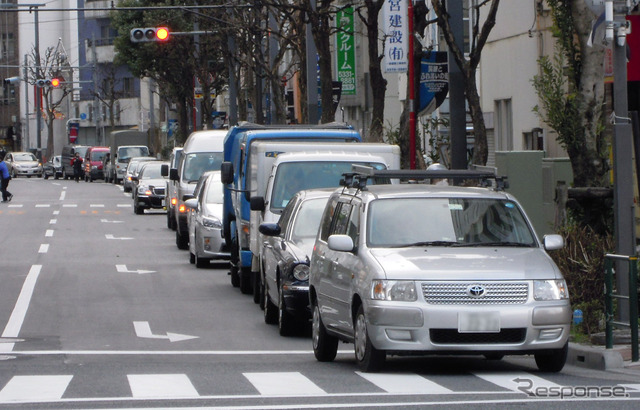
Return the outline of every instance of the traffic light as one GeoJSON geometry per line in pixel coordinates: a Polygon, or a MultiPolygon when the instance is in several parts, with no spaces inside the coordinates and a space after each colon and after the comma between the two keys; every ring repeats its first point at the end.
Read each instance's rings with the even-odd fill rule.
{"type": "Polygon", "coordinates": [[[131,42],[164,42],[169,40],[170,34],[170,30],[166,27],[152,27],[150,28],[135,28],[131,29],[130,34],[130,38],[131,42]]]}
{"type": "Polygon", "coordinates": [[[61,81],[60,78],[52,78],[51,81],[51,87],[56,88],[60,86],[61,85],[61,81]]]}
{"type": "Polygon", "coordinates": [[[51,79],[37,79],[36,82],[36,86],[40,88],[49,87],[51,87],[51,79]]]}

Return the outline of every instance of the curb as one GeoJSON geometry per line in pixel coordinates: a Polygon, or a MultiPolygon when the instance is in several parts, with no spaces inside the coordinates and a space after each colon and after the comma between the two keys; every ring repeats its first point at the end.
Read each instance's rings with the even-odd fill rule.
{"type": "Polygon", "coordinates": [[[589,346],[573,343],[569,343],[567,359],[567,364],[587,368],[599,370],[607,370],[625,368],[625,363],[623,357],[619,349],[606,349],[603,347],[589,346]]]}

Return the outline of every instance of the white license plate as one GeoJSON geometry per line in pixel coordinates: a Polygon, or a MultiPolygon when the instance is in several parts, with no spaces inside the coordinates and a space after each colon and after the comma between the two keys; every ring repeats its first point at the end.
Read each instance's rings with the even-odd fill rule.
{"type": "Polygon", "coordinates": [[[460,312],[458,315],[458,331],[461,333],[471,333],[478,332],[495,333],[500,332],[500,312],[460,312]]]}

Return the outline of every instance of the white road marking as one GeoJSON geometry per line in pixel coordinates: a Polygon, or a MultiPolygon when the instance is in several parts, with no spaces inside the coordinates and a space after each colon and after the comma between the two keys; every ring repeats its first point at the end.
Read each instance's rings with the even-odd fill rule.
{"type": "Polygon", "coordinates": [[[59,215],[60,211],[59,210],[55,210],[54,212],[53,210],[53,215],[59,215]]]}
{"type": "Polygon", "coordinates": [[[64,204],[61,206],[69,208],[74,208],[78,206],[77,204],[64,204]]]}
{"type": "Polygon", "coordinates": [[[121,273],[135,273],[140,274],[155,273],[156,271],[137,269],[139,270],[128,270],[126,266],[127,265],[115,265],[118,272],[121,273]]]}
{"type": "Polygon", "coordinates": [[[57,223],[57,219],[51,219],[49,223],[51,224],[55,224],[57,223]]]}
{"type": "Polygon", "coordinates": [[[640,391],[640,384],[621,384],[619,385],[627,389],[633,390],[640,391]]]}
{"type": "Polygon", "coordinates": [[[45,235],[45,237],[53,237],[54,233],[54,230],[46,230],[45,235]]]}
{"type": "Polygon", "coordinates": [[[143,375],[127,375],[132,393],[134,398],[187,398],[200,397],[195,388],[185,374],[145,374],[143,375]]]}
{"type": "Polygon", "coordinates": [[[105,234],[106,239],[124,240],[131,240],[135,238],[125,237],[114,237],[114,235],[112,234],[105,234]]]}
{"type": "Polygon", "coordinates": [[[367,380],[388,393],[404,394],[408,393],[415,394],[449,394],[454,392],[419,375],[413,374],[400,374],[368,373],[357,372],[355,373],[367,380]]]}
{"type": "Polygon", "coordinates": [[[263,373],[242,373],[262,395],[286,395],[295,392],[296,395],[326,395],[327,393],[302,374],[298,372],[267,372],[263,373]]]}
{"type": "Polygon", "coordinates": [[[7,402],[22,400],[28,398],[33,401],[44,400],[60,400],[73,376],[71,375],[49,375],[45,376],[14,376],[0,392],[0,400],[7,402]]]}
{"type": "Polygon", "coordinates": [[[50,204],[36,204],[35,207],[38,208],[49,208],[50,206],[50,204]]]}
{"type": "Polygon", "coordinates": [[[106,206],[103,204],[90,204],[91,209],[92,208],[97,207],[102,208],[106,206]]]}
{"type": "Polygon", "coordinates": [[[133,323],[136,336],[143,338],[158,339],[166,339],[173,343],[174,342],[188,340],[198,338],[198,336],[193,336],[167,332],[163,335],[159,334],[153,334],[150,327],[149,323],[146,321],[134,321],[133,323]]]}
{"type": "Polygon", "coordinates": [[[41,270],[42,265],[33,265],[30,270],[26,278],[13,310],[5,328],[1,336],[4,338],[13,338],[18,337],[23,322],[35,287],[36,282],[41,270]]]}
{"type": "Polygon", "coordinates": [[[8,208],[22,208],[23,206],[23,204],[12,204],[8,205],[8,208]]]}
{"type": "Polygon", "coordinates": [[[133,205],[129,204],[117,204],[117,207],[130,207],[133,205]]]}
{"type": "MultiPolygon", "coordinates": [[[[66,191],[64,190],[63,190],[60,195],[60,196],[59,200],[62,201],[64,200],[66,195],[66,191]]],[[[66,190],[66,187],[65,188],[66,190]]]]}
{"type": "Polygon", "coordinates": [[[41,244],[39,248],[38,253],[47,253],[49,248],[49,244],[41,244]]]}
{"type": "Polygon", "coordinates": [[[474,372],[474,375],[496,385],[515,392],[519,392],[524,394],[528,391],[541,387],[547,388],[552,387],[562,387],[562,386],[526,372],[506,372],[496,373],[474,372]]]}

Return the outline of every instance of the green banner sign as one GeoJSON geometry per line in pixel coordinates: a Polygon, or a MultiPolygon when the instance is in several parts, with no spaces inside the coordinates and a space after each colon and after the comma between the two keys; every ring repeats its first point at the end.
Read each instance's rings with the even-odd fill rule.
{"type": "Polygon", "coordinates": [[[342,95],[356,95],[356,75],[355,66],[356,62],[354,28],[354,16],[352,7],[347,7],[337,13],[337,17],[336,22],[338,29],[336,36],[337,70],[338,81],[342,82],[342,95]]]}

